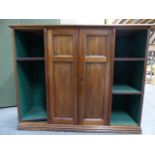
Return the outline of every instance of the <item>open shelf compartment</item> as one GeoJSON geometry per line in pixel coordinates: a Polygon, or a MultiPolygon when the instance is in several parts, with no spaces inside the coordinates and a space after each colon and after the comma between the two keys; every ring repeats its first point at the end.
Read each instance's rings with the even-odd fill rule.
{"type": "Polygon", "coordinates": [[[39,58],[43,58],[44,56],[44,39],[43,30],[16,30],[15,33],[16,56],[17,60],[22,60],[22,58],[28,59],[29,58],[37,59],[39,58]]]}
{"type": "Polygon", "coordinates": [[[110,124],[113,126],[138,126],[140,119],[140,111],[141,104],[140,106],[141,100],[141,95],[113,95],[112,103],[112,107],[111,122],[110,124]]]}
{"type": "Polygon", "coordinates": [[[149,30],[143,29],[120,29],[116,31],[116,35],[115,52],[115,58],[145,58],[146,49],[147,35],[147,31],[149,30]]]}
{"type": "Polygon", "coordinates": [[[23,116],[22,120],[24,121],[25,119],[25,121],[29,120],[33,120],[31,121],[36,120],[46,120],[47,118],[47,113],[44,107],[42,105],[36,106],[38,105],[34,106],[33,106],[31,110],[30,108],[30,111],[23,116]]]}
{"type": "Polygon", "coordinates": [[[123,111],[114,111],[112,112],[111,121],[111,125],[116,126],[120,126],[118,125],[123,126],[121,125],[126,126],[131,126],[129,125],[133,126],[137,125],[137,124],[127,112],[123,111]]]}
{"type": "Polygon", "coordinates": [[[126,93],[133,94],[140,94],[142,90],[143,83],[144,67],[144,63],[143,61],[133,62],[135,61],[130,62],[126,61],[116,61],[114,67],[114,74],[113,89],[113,93],[116,94],[122,94],[126,93]]]}
{"type": "Polygon", "coordinates": [[[19,104],[21,119],[22,121],[39,120],[46,120],[47,118],[46,105],[45,78],[45,74],[44,61],[29,61],[31,62],[19,61],[21,62],[17,62],[17,66],[18,84],[19,104]]]}

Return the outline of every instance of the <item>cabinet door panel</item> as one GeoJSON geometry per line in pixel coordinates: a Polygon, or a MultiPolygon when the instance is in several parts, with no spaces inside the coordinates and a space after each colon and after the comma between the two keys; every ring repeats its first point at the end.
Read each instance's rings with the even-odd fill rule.
{"type": "Polygon", "coordinates": [[[85,67],[85,91],[87,95],[85,97],[85,105],[84,109],[86,119],[87,118],[101,118],[103,117],[104,105],[103,106],[104,100],[104,89],[105,88],[100,85],[103,85],[104,86],[105,80],[105,66],[100,63],[87,63],[85,67]]]}
{"type": "Polygon", "coordinates": [[[77,101],[74,101],[75,91],[77,90],[74,90],[74,82],[75,82],[73,78],[74,76],[74,67],[71,66],[73,66],[72,63],[68,63],[64,62],[66,63],[54,63],[54,83],[54,88],[55,92],[54,98],[55,104],[54,113],[56,117],[71,117],[75,114],[73,112],[74,106],[74,104],[73,103],[77,101]]]}
{"type": "Polygon", "coordinates": [[[49,30],[48,35],[49,51],[48,49],[49,58],[48,63],[49,61],[49,76],[50,86],[49,90],[50,98],[50,122],[54,124],[77,124],[77,94],[78,92],[77,87],[78,83],[77,78],[77,53],[78,55],[77,46],[77,31],[75,30],[49,30]]]}
{"type": "Polygon", "coordinates": [[[112,38],[112,31],[110,30],[81,30],[80,33],[80,48],[79,69],[79,85],[80,83],[79,92],[79,104],[80,108],[79,110],[80,124],[87,125],[104,125],[108,124],[108,115],[109,97],[111,81],[110,74],[111,62],[110,60],[112,56],[112,46],[111,42],[112,38]]]}

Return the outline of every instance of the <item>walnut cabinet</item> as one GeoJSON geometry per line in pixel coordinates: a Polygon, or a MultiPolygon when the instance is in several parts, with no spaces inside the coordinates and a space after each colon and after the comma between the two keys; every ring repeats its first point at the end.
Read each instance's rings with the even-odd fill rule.
{"type": "Polygon", "coordinates": [[[149,30],[150,26],[109,26],[93,26],[55,25],[51,26],[35,25],[28,26],[12,25],[15,67],[16,89],[17,95],[19,123],[18,128],[28,130],[47,130],[70,131],[110,132],[123,133],[140,133],[141,129],[140,125],[141,119],[143,96],[144,92],[145,71],[147,44],[149,30]]]}

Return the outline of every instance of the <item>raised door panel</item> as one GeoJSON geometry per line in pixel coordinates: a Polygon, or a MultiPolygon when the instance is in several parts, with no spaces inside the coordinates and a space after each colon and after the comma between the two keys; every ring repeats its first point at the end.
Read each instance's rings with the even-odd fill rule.
{"type": "Polygon", "coordinates": [[[77,94],[78,91],[77,88],[78,83],[77,78],[77,53],[78,55],[77,46],[77,39],[78,31],[74,30],[49,30],[48,35],[48,42],[49,46],[48,53],[49,54],[48,58],[49,66],[48,71],[49,69],[49,79],[50,85],[49,89],[50,101],[50,123],[57,124],[77,124],[77,99],[78,101],[77,94]]]}
{"type": "Polygon", "coordinates": [[[85,125],[104,125],[108,124],[108,107],[110,103],[109,100],[110,87],[111,83],[110,76],[110,72],[112,52],[112,31],[110,30],[106,30],[102,29],[104,30],[81,30],[80,33],[80,42],[79,75],[79,85],[80,83],[79,92],[79,102],[80,109],[79,107],[80,124],[85,125]]]}

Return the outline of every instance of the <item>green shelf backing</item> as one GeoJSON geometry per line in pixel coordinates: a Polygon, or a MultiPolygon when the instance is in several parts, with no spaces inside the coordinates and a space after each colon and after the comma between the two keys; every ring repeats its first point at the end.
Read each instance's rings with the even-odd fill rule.
{"type": "Polygon", "coordinates": [[[144,62],[142,61],[135,62],[135,61],[130,62],[128,61],[117,61],[116,63],[115,61],[114,70],[114,79],[113,84],[116,85],[127,85],[137,90],[141,91],[143,86],[143,82],[144,68],[144,62]]]}
{"type": "Polygon", "coordinates": [[[17,61],[17,65],[18,87],[18,91],[20,106],[20,110],[21,120],[47,120],[46,103],[45,82],[45,68],[44,59],[40,59],[45,57],[44,56],[44,39],[43,30],[15,30],[16,53],[16,59],[21,61],[17,61]],[[30,61],[25,61],[25,60],[29,60],[30,61]]]}
{"type": "MultiPolygon", "coordinates": [[[[115,112],[121,112],[121,111],[125,112],[138,124],[140,122],[141,108],[141,95],[137,94],[131,95],[121,95],[113,94],[112,99],[112,113],[115,112]]],[[[117,120],[118,123],[120,119],[120,121],[121,123],[123,118],[120,118],[124,116],[122,115],[118,115],[121,117],[117,117],[117,116],[116,114],[117,120]]]]}
{"type": "Polygon", "coordinates": [[[128,94],[133,93],[131,94],[135,93],[138,93],[139,95],[140,91],[128,85],[122,85],[124,84],[120,85],[114,85],[113,88],[112,92],[115,94],[121,94],[119,93],[124,94],[130,93],[128,94]]]}
{"type": "Polygon", "coordinates": [[[29,112],[25,114],[22,120],[24,121],[33,120],[31,121],[36,120],[47,120],[47,113],[45,109],[43,108],[45,107],[36,106],[34,107],[32,107],[32,108],[29,112]]]}
{"type": "Polygon", "coordinates": [[[18,84],[18,91],[20,106],[20,111],[21,119],[24,120],[45,119],[47,114],[46,113],[46,102],[45,83],[45,73],[44,62],[42,61],[19,61],[21,62],[17,62],[17,66],[18,84]]]}
{"type": "Polygon", "coordinates": [[[115,60],[119,60],[120,61],[115,61],[114,68],[113,91],[112,89],[113,94],[112,99],[112,110],[111,125],[136,125],[140,123],[141,109],[141,97],[142,97],[141,93],[143,88],[144,70],[144,65],[146,54],[146,47],[148,30],[144,29],[120,29],[116,31],[115,54],[115,60]],[[143,61],[138,61],[141,60],[143,61]]]}
{"type": "Polygon", "coordinates": [[[143,29],[139,30],[125,29],[123,30],[117,30],[116,33],[116,41],[115,46],[116,44],[115,51],[115,57],[119,57],[117,58],[124,57],[129,57],[129,58],[133,57],[137,58],[136,57],[144,58],[146,54],[145,55],[146,51],[147,34],[147,30],[143,29]]]}
{"type": "Polygon", "coordinates": [[[29,57],[27,58],[36,57],[44,57],[44,42],[43,31],[39,30],[31,31],[33,30],[29,31],[16,30],[15,33],[16,49],[16,57],[18,58],[22,58],[22,57],[26,58],[29,57]]]}
{"type": "Polygon", "coordinates": [[[114,111],[112,112],[111,121],[111,125],[116,126],[122,126],[120,125],[127,126],[137,126],[137,124],[132,117],[129,116],[127,112],[123,111],[114,111]]]}

